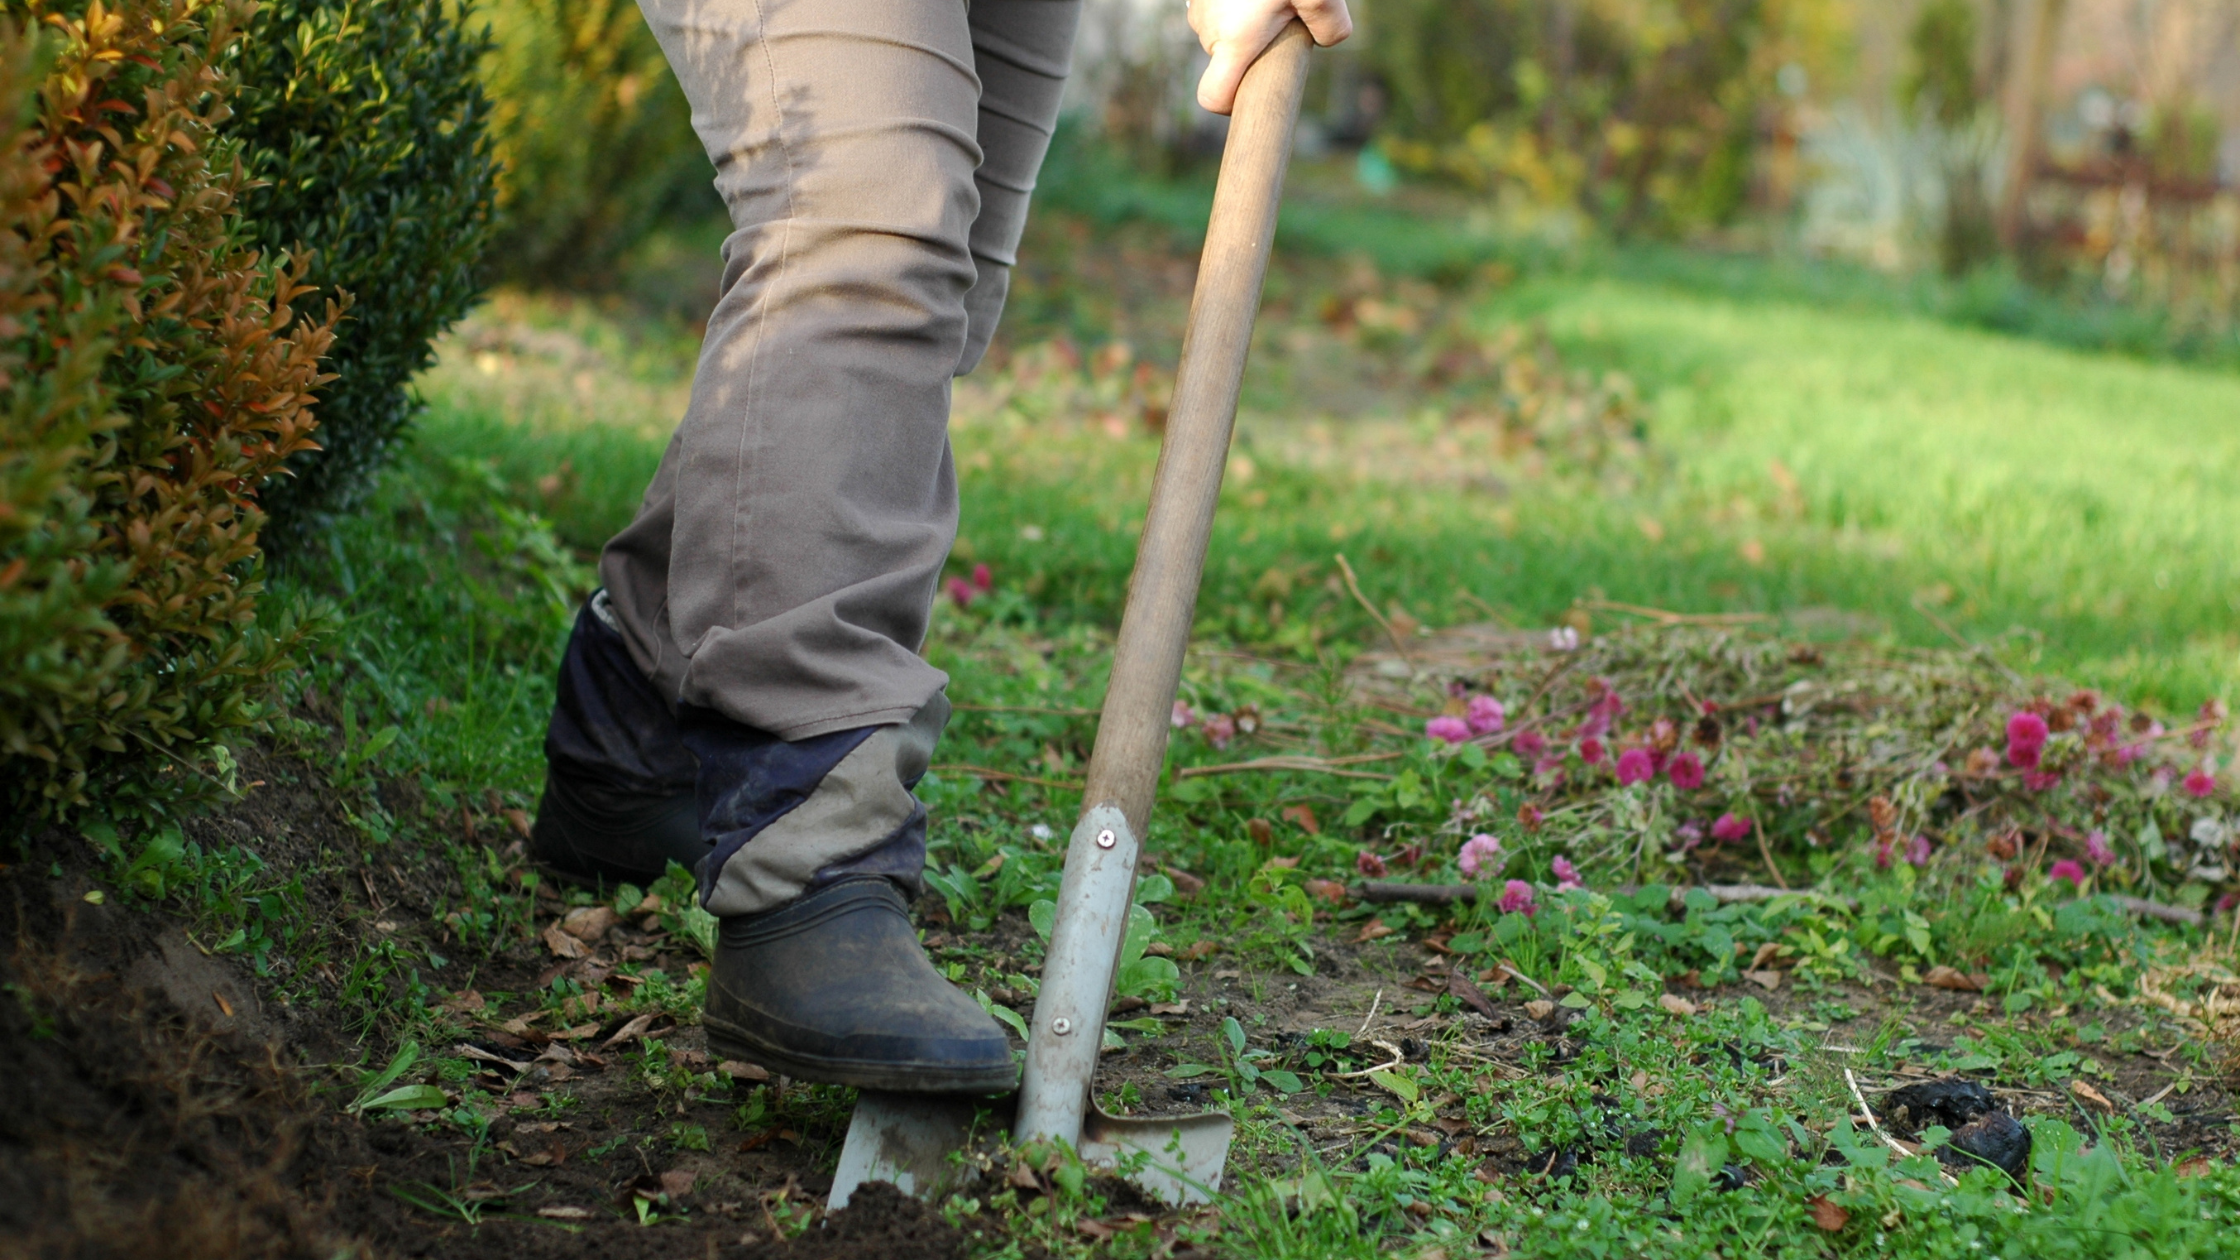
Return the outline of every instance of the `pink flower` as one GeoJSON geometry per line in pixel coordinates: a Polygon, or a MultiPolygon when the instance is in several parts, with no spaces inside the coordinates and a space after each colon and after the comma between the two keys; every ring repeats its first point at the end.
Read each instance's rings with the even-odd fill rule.
{"type": "Polygon", "coordinates": [[[1426,722],[1425,733],[1428,738],[1450,745],[1458,745],[1472,738],[1470,728],[1462,718],[1442,715],[1426,722]]]}
{"type": "Polygon", "coordinates": [[[1357,852],[1355,863],[1357,871],[1364,876],[1373,879],[1383,878],[1388,872],[1387,864],[1383,857],[1367,850],[1357,852]]]}
{"type": "Polygon", "coordinates": [[[2027,711],[2020,711],[2011,716],[2006,728],[2008,743],[2004,754],[2010,765],[2023,770],[2034,770],[2038,767],[2050,733],[2047,723],[2040,715],[2027,711]]]}
{"type": "Polygon", "coordinates": [[[1878,841],[1875,853],[1875,864],[1878,869],[1886,869],[1890,867],[1893,860],[1895,840],[1894,834],[1885,833],[1878,841]]]}
{"type": "Polygon", "coordinates": [[[1537,730],[1526,730],[1515,735],[1510,742],[1511,749],[1519,757],[1525,759],[1536,759],[1545,752],[1548,740],[1537,730]]]}
{"type": "Polygon", "coordinates": [[[2191,795],[2197,798],[2206,798],[2215,791],[2216,784],[2213,772],[2204,765],[2195,769],[2184,778],[2183,787],[2191,795]]]}
{"type": "Polygon", "coordinates": [[[1754,825],[1752,820],[1729,812],[1721,815],[1712,825],[1711,833],[1714,839],[1723,842],[1735,842],[1748,837],[1751,833],[1754,825]]]}
{"type": "Polygon", "coordinates": [[[979,593],[988,593],[992,588],[992,571],[986,563],[977,563],[974,568],[971,577],[971,584],[979,593]]]}
{"type": "Polygon", "coordinates": [[[1544,813],[1537,805],[1528,802],[1520,806],[1517,816],[1518,824],[1528,833],[1534,833],[1538,831],[1544,819],[1544,813]]]}
{"type": "Polygon", "coordinates": [[[1196,715],[1188,703],[1179,699],[1174,702],[1171,713],[1171,724],[1176,729],[1186,729],[1196,722],[1196,715]]]}
{"type": "Polygon", "coordinates": [[[1591,736],[1582,740],[1578,746],[1578,752],[1583,762],[1588,765],[1597,765],[1605,758],[1606,750],[1600,739],[1591,736]]]}
{"type": "Polygon", "coordinates": [[[1625,786],[1647,781],[1654,773],[1653,763],[1648,752],[1640,748],[1627,749],[1618,759],[1616,771],[1619,782],[1625,786]]]}
{"type": "Polygon", "coordinates": [[[1552,869],[1558,880],[1557,891],[1563,891],[1583,887],[1583,883],[1575,866],[1567,857],[1559,855],[1553,859],[1552,869]]]}
{"type": "Polygon", "coordinates": [[[1704,781],[1705,773],[1701,760],[1692,752],[1681,752],[1673,757],[1666,768],[1672,785],[1682,790],[1693,790],[1700,787],[1704,781]]]}
{"type": "Polygon", "coordinates": [[[1225,749],[1237,733],[1236,723],[1230,715],[1218,714],[1204,720],[1201,727],[1202,733],[1208,742],[1217,749],[1225,749]]]}
{"type": "Polygon", "coordinates": [[[2062,859],[2053,863],[2049,872],[2049,879],[2055,881],[2067,880],[2072,883],[2073,889],[2079,889],[2087,877],[2084,868],[2074,860],[2062,859]]]}
{"type": "Polygon", "coordinates": [[[1505,719],[1505,708],[1496,698],[1486,695],[1471,696],[1467,704],[1464,719],[1471,734],[1481,736],[1499,732],[1503,727],[1505,719]]]}
{"type": "Polygon", "coordinates": [[[1918,868],[1927,866],[1931,852],[1931,844],[1925,835],[1917,835],[1908,842],[1905,854],[1905,861],[1918,868]]]}
{"type": "Polygon", "coordinates": [[[2022,775],[2024,787],[2029,791],[2040,792],[2048,790],[2061,782],[2062,776],[2058,771],[2029,770],[2022,775]]]}
{"type": "Polygon", "coordinates": [[[1702,827],[1696,821],[1690,821],[1680,825],[1674,833],[1681,842],[1684,850],[1692,850],[1701,845],[1704,835],[1702,827]]]}
{"type": "Polygon", "coordinates": [[[1500,841],[1490,834],[1478,833],[1465,842],[1460,851],[1459,862],[1462,873],[1469,878],[1475,879],[1483,875],[1497,874],[1505,862],[1500,841]]]}
{"type": "Polygon", "coordinates": [[[1498,909],[1503,913],[1524,913],[1528,918],[1536,915],[1537,909],[1535,891],[1529,883],[1521,880],[1510,880],[1505,883],[1502,894],[1497,903],[1498,909]]]}
{"type": "Polygon", "coordinates": [[[945,591],[958,608],[968,608],[979,593],[962,578],[950,577],[945,584],[945,591]]]}
{"type": "Polygon", "coordinates": [[[2218,914],[2228,912],[2240,905],[2240,895],[2229,892],[2220,896],[2214,908],[2218,914]]]}
{"type": "Polygon", "coordinates": [[[2087,860],[2097,867],[2107,867],[2115,861],[2116,856],[2104,831],[2095,830],[2088,833],[2085,842],[2087,860]]]}

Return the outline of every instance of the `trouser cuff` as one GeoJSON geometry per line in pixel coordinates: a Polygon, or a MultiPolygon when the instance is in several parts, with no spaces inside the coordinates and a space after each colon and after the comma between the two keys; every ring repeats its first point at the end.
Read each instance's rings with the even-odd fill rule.
{"type": "Polygon", "coordinates": [[[885,875],[913,896],[921,889],[927,814],[911,791],[927,770],[933,747],[950,713],[947,699],[938,693],[907,722],[850,729],[789,742],[702,708],[684,705],[679,714],[683,743],[699,757],[698,794],[702,831],[714,846],[698,870],[704,908],[720,916],[757,913],[784,905],[808,891],[850,876],[885,875]]]}

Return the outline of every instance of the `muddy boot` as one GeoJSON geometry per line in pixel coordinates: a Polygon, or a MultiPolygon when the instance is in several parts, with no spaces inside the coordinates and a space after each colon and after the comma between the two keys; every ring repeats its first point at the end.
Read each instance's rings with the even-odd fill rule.
{"type": "Polygon", "coordinates": [[[704,1019],[709,1045],[720,1057],[749,1061],[802,1080],[917,1093],[999,1093],[1016,1087],[1017,1073],[1008,1040],[1001,1026],[933,968],[907,918],[904,897],[889,878],[850,877],[814,890],[777,910],[723,918],[704,1019]]]}
{"type": "Polygon", "coordinates": [[[694,794],[699,763],[680,736],[676,712],[633,662],[602,589],[581,609],[560,666],[555,707],[546,736],[547,777],[529,845],[531,859],[554,877],[581,884],[652,883],[674,862],[692,870],[707,855],[694,794]]]}

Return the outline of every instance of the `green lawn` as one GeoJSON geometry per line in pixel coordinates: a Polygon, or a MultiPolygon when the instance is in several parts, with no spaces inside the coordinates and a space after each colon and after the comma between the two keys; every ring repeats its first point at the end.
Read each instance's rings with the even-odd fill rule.
{"type": "MultiPolygon", "coordinates": [[[[1184,687],[1200,714],[1250,714],[1267,725],[1231,748],[1179,734],[1177,767],[1279,754],[1381,756],[1372,771],[1177,774],[1161,798],[1150,847],[1204,887],[1157,909],[1158,931],[1189,969],[1136,995],[1200,1002],[1193,1019],[1134,1015],[1113,1104],[1195,1077],[1241,1120],[1218,1244],[1234,1255],[1464,1255],[1486,1236],[1529,1255],[2208,1255],[2240,1192],[2228,1162],[2182,1177],[2157,1142],[2225,1149],[2216,1051],[2128,1001],[2145,970],[2214,953],[2199,929],[2147,926],[2045,870],[2082,852],[2086,811],[2122,855],[2089,885],[2206,908],[2226,885],[2189,867],[2198,821],[2230,812],[2230,786],[2199,800],[2133,767],[2037,794],[1993,774],[1948,780],[1947,756],[1995,743],[2018,694],[1981,659],[1889,650],[1962,638],[1995,644],[2007,665],[2105,685],[2173,720],[2240,676],[2233,560],[2240,376],[2059,349],[1871,304],[1798,302],[1798,286],[1721,286],[1586,270],[1409,282],[1309,251],[1274,278],[1184,687]],[[1336,576],[1343,552],[1378,609],[1432,627],[1497,618],[1532,628],[1580,617],[1599,638],[1559,688],[1535,647],[1468,672],[1518,714],[1578,712],[1605,676],[1633,704],[1622,735],[1733,700],[1709,785],[1530,782],[1517,761],[1436,748],[1415,733],[1444,695],[1431,679],[1382,709],[1358,702],[1336,667],[1383,635],[1336,576]],[[1895,1158],[1853,1126],[1843,1067],[1881,1089],[1921,1071],[1981,1074],[2036,1132],[2040,1210],[1984,1169],[1946,1186],[1933,1158],[1895,1158]],[[1454,880],[1461,836],[1482,826],[1507,845],[1505,875],[1539,883],[1542,915],[1319,902],[1381,852],[1400,878],[1454,880]],[[1409,988],[1430,937],[1477,968],[1504,957],[1581,1013],[1560,1037],[1515,984],[1498,994],[1505,1041],[1468,1026],[1457,994],[1409,988]],[[1798,654],[1790,644],[1617,634],[1612,601],[1689,612],[1763,612],[1789,633],[1871,641],[1798,654]],[[1472,420],[1509,402],[1548,413],[1612,401],[1617,419],[1580,448],[1472,420]],[[1674,910],[1661,883],[1782,878],[1848,894],[1674,910]],[[1326,986],[1350,957],[1342,1006],[1304,1036],[1276,1021],[1284,985],[1326,986]],[[1867,797],[1880,793],[1934,856],[1877,865],[1867,797]],[[1758,725],[1763,699],[1832,680],[1869,702],[1758,725]],[[1428,1046],[1407,1064],[1349,1040],[1380,1003],[1428,1046]],[[1682,830],[1740,810],[1768,843],[1688,848],[1682,830]],[[2120,1114],[2065,1111],[2073,1080],[2119,1092],[2120,1114]],[[1942,964],[1985,976],[1980,996],[1916,984],[1942,964]],[[1593,1154],[1569,1177],[1522,1171],[1566,1152],[1593,1154]],[[1599,892],[1558,892],[1559,855],[1599,892]],[[1459,376],[1436,365],[1458,349],[1481,356],[1459,376]],[[1503,329],[1543,326],[1547,352],[1503,329]],[[1489,1143],[1449,1149],[1432,1127],[1489,1143]]],[[[597,544],[628,518],[682,406],[695,349],[689,330],[590,302],[505,295],[483,310],[422,382],[432,409],[371,505],[277,583],[334,597],[350,620],[310,679],[350,716],[336,793],[366,846],[444,873],[425,926],[464,924],[446,956],[546,966],[520,861],[459,829],[534,804],[554,660],[597,544]],[[374,797],[361,763],[418,789],[374,797]]],[[[1023,1001],[1041,957],[1020,912],[1053,890],[1083,760],[1157,445],[1145,412],[1178,333],[1171,247],[1158,233],[1048,216],[1002,357],[959,386],[955,432],[965,507],[955,566],[991,565],[995,593],[962,611],[942,603],[928,647],[961,707],[928,780],[936,960],[966,988],[1023,1001]],[[1110,343],[1125,336],[1153,366],[1140,375],[1110,343]]],[[[670,1121],[718,1155],[781,1115],[829,1154],[846,1095],[723,1081],[648,1051],[642,1074],[594,1096],[619,1161],[680,1158],[670,1121]]],[[[1073,1223],[1108,1213],[1101,1191],[1020,1192],[1017,1180],[949,1213],[1058,1255],[1152,1255],[1150,1224],[1096,1246],[1073,1223]]],[[[466,1019],[427,990],[337,999],[384,1057],[403,1039],[456,1046],[466,1019]]],[[[608,1000],[690,1023],[696,982],[637,977],[608,1000]]],[[[573,981],[488,999],[572,1019],[573,981]]],[[[467,1144],[495,1098],[421,1125],[467,1144]]]]}

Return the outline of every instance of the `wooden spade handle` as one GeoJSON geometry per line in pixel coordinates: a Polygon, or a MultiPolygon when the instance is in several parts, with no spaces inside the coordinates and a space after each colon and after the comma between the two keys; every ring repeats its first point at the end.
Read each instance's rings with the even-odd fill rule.
{"type": "Polygon", "coordinates": [[[1148,820],[1172,727],[1172,714],[1235,419],[1246,360],[1275,232],[1279,204],[1312,43],[1304,25],[1294,20],[1248,70],[1236,98],[1195,285],[1172,401],[1086,783],[1083,805],[1117,805],[1139,838],[1148,820]]]}
{"type": "Polygon", "coordinates": [[[1252,330],[1275,232],[1280,195],[1308,67],[1309,33],[1295,19],[1248,69],[1238,92],[1222,160],[1163,443],[1085,785],[1082,816],[1071,838],[1033,1023],[1015,1137],[1054,1137],[1077,1145],[1132,896],[1135,866],[1171,733],[1171,719],[1233,426],[1252,330]]]}

